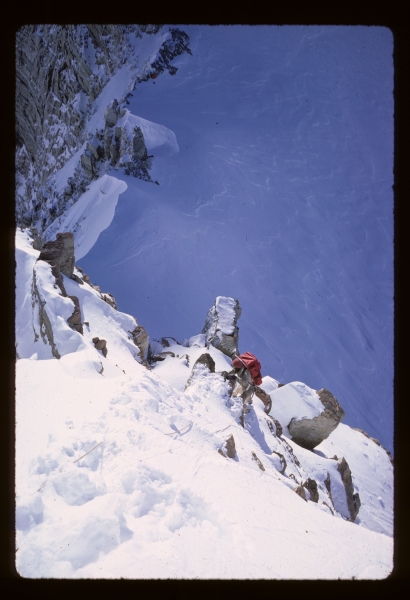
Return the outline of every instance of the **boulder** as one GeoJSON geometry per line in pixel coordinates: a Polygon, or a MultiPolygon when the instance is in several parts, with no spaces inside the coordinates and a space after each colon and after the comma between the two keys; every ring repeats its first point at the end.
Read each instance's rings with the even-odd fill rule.
{"type": "Polygon", "coordinates": [[[335,397],[326,389],[322,389],[316,392],[324,408],[323,412],[311,419],[305,418],[298,419],[292,418],[288,426],[289,432],[292,437],[292,441],[305,448],[311,450],[321,443],[325,439],[329,436],[346,414],[335,397]]]}
{"type": "Polygon", "coordinates": [[[92,340],[96,349],[101,351],[105,358],[107,356],[107,352],[106,341],[107,340],[101,339],[98,337],[93,337],[92,340]]]}
{"type": "Polygon", "coordinates": [[[43,260],[51,264],[52,263],[58,266],[61,273],[71,278],[73,274],[75,261],[74,252],[74,238],[73,233],[69,232],[64,233],[58,233],[55,241],[51,241],[44,243],[40,254],[37,260],[43,260]]]}
{"type": "Polygon", "coordinates": [[[337,465],[338,472],[340,473],[344,487],[346,492],[346,496],[348,508],[350,515],[350,520],[353,522],[356,518],[359,512],[361,504],[360,497],[358,493],[355,494],[353,485],[351,472],[348,464],[344,457],[343,457],[338,460],[337,465]]]}
{"type": "Polygon", "coordinates": [[[241,314],[241,308],[237,299],[228,297],[218,296],[213,306],[208,312],[205,325],[202,332],[205,336],[207,345],[212,345],[219,350],[231,358],[239,353],[238,348],[238,334],[239,330],[236,324],[241,314]]]}

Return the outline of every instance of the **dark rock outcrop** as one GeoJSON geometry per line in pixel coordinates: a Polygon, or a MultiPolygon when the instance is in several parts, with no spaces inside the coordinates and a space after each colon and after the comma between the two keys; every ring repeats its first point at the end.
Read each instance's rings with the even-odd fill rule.
{"type": "Polygon", "coordinates": [[[54,341],[54,335],[50,319],[47,313],[45,300],[41,296],[40,292],[37,285],[36,269],[34,267],[33,274],[33,289],[32,294],[34,303],[38,303],[39,313],[39,318],[40,334],[42,339],[45,344],[49,344],[51,348],[52,354],[55,358],[60,359],[60,355],[54,341]]]}
{"type": "Polygon", "coordinates": [[[215,373],[215,363],[213,358],[212,357],[209,353],[203,353],[197,360],[194,365],[195,367],[195,364],[202,364],[206,366],[209,370],[211,373],[215,373]]]}
{"type": "Polygon", "coordinates": [[[351,472],[348,464],[344,457],[343,457],[337,461],[337,468],[341,476],[344,487],[346,492],[346,496],[348,508],[350,515],[350,520],[354,521],[358,515],[361,504],[360,498],[358,493],[355,494],[353,485],[351,472]]]}
{"type": "Polygon", "coordinates": [[[265,407],[264,410],[267,415],[270,411],[272,406],[272,400],[269,394],[266,393],[263,389],[258,386],[255,386],[255,394],[263,403],[265,407]]]}
{"type": "Polygon", "coordinates": [[[317,482],[314,480],[310,478],[308,478],[303,484],[304,487],[309,491],[310,499],[313,502],[318,503],[319,497],[317,482]]]}
{"type": "Polygon", "coordinates": [[[212,357],[209,353],[204,353],[197,359],[192,368],[191,374],[186,383],[185,388],[186,389],[193,384],[196,379],[204,374],[209,373],[215,373],[215,363],[212,357]]]}
{"type": "Polygon", "coordinates": [[[223,449],[219,449],[218,452],[224,456],[226,456],[231,459],[235,458],[236,452],[236,450],[235,443],[233,435],[230,435],[226,440],[223,449]]]}
{"type": "Polygon", "coordinates": [[[73,277],[73,272],[75,259],[74,254],[74,235],[70,232],[58,233],[55,241],[50,241],[43,244],[40,254],[37,260],[42,260],[50,264],[53,275],[62,295],[66,297],[67,295],[63,281],[62,274],[66,275],[68,277],[73,277]]]}
{"type": "Polygon", "coordinates": [[[101,298],[108,304],[113,308],[118,311],[118,307],[114,297],[112,294],[107,292],[108,293],[101,293],[101,298]]]}
{"type": "Polygon", "coordinates": [[[282,427],[279,421],[270,415],[267,415],[266,421],[270,430],[272,434],[278,437],[281,437],[283,432],[282,427]]]}
{"type": "Polygon", "coordinates": [[[96,349],[101,351],[105,358],[107,355],[107,351],[106,340],[102,339],[101,339],[98,337],[93,337],[92,340],[96,349]]]}
{"type": "Polygon", "coordinates": [[[83,328],[81,320],[81,313],[79,301],[78,297],[74,296],[67,296],[72,300],[74,304],[74,311],[72,315],[66,321],[77,331],[83,335],[83,328]]]}
{"type": "Polygon", "coordinates": [[[239,330],[236,324],[241,314],[241,308],[237,299],[222,296],[218,296],[213,307],[208,312],[205,325],[202,332],[206,337],[206,343],[213,346],[231,358],[238,353],[238,334],[239,330]]]}
{"type": "Polygon", "coordinates": [[[71,278],[73,274],[75,260],[74,253],[74,238],[73,233],[69,232],[64,233],[58,233],[55,241],[45,242],[39,255],[38,260],[43,260],[52,265],[56,265],[61,273],[71,278]]]}
{"type": "Polygon", "coordinates": [[[292,441],[307,449],[313,449],[329,436],[343,418],[345,413],[335,397],[327,389],[320,389],[317,393],[323,405],[324,409],[322,413],[312,419],[292,419],[288,426],[289,432],[292,437],[292,441]]]}
{"type": "Polygon", "coordinates": [[[111,168],[123,168],[126,174],[131,174],[136,177],[148,181],[153,182],[148,171],[151,167],[143,133],[139,126],[134,126],[132,135],[130,135],[125,125],[118,124],[119,120],[127,114],[127,109],[121,108],[119,101],[115,99],[106,106],[104,113],[105,125],[104,129],[97,130],[94,135],[90,134],[85,150],[81,157],[80,163],[86,177],[89,181],[103,174],[107,169],[107,160],[111,168]]]}

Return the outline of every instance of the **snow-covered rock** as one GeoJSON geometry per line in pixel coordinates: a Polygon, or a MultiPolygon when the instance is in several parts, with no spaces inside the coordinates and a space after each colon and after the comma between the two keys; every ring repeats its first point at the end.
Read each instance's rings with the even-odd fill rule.
{"type": "Polygon", "coordinates": [[[288,425],[289,432],[295,442],[300,445],[308,449],[312,449],[321,443],[338,425],[345,415],[344,409],[340,406],[336,398],[327,389],[321,389],[316,392],[323,406],[323,411],[312,419],[302,417],[292,418],[288,425]]]}
{"type": "Polygon", "coordinates": [[[313,390],[301,382],[293,382],[285,385],[279,386],[277,382],[268,376],[263,378],[261,386],[262,390],[269,394],[271,401],[271,407],[270,411],[282,424],[287,435],[297,444],[311,450],[325,440],[337,426],[344,416],[344,411],[332,394],[327,390],[323,389],[318,391],[313,390]]]}
{"type": "Polygon", "coordinates": [[[202,332],[205,336],[207,344],[211,344],[229,357],[239,353],[238,346],[238,335],[239,329],[236,324],[241,314],[241,309],[238,300],[230,297],[218,296],[213,306],[208,312],[205,324],[202,332]]]}
{"type": "Polygon", "coordinates": [[[215,373],[215,362],[212,357],[209,353],[204,353],[198,358],[193,366],[190,376],[186,384],[185,389],[189,386],[193,384],[198,377],[206,376],[209,373],[215,373]]]}
{"type": "MultiPolygon", "coordinates": [[[[117,310],[104,300],[95,288],[82,280],[81,273],[74,268],[76,279],[61,275],[65,296],[58,286],[50,264],[40,259],[41,253],[33,248],[33,240],[27,232],[17,231],[16,236],[17,269],[16,276],[16,333],[17,353],[20,358],[29,358],[35,354],[40,359],[57,358],[76,352],[86,351],[87,356],[93,356],[96,361],[97,372],[101,370],[100,353],[94,348],[93,337],[105,338],[110,350],[110,358],[114,364],[137,361],[145,363],[145,357],[149,341],[147,332],[133,317],[117,310]]],[[[67,235],[62,239],[69,240],[71,236],[67,235]]]]}

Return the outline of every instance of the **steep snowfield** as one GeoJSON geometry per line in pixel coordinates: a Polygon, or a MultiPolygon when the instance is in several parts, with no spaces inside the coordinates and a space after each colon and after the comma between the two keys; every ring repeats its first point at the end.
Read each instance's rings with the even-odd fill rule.
{"type": "Polygon", "coordinates": [[[109,226],[113,219],[119,195],[126,190],[126,184],[114,177],[104,175],[97,180],[92,181],[88,189],[73,206],[68,209],[63,216],[54,221],[46,230],[44,238],[48,240],[54,240],[58,232],[73,232],[75,236],[75,255],[77,260],[86,255],[96,242],[101,232],[109,226]]]}
{"type": "Polygon", "coordinates": [[[393,250],[392,241],[393,77],[391,32],[383,28],[341,27],[188,27],[193,55],[176,58],[177,75],[166,74],[138,86],[128,104],[132,114],[165,126],[175,133],[180,152],[169,156],[154,156],[151,174],[161,185],[149,185],[116,172],[110,173],[129,185],[120,197],[113,221],[80,263],[102,286],[114,293],[122,309],[138,316],[152,336],[189,337],[193,331],[201,331],[204,315],[218,294],[238,298],[243,309],[239,327],[240,351],[251,351],[260,358],[264,372],[269,372],[282,382],[301,380],[316,389],[327,386],[345,408],[347,424],[363,428],[392,451],[393,441],[392,387],[393,369],[393,250]]]}

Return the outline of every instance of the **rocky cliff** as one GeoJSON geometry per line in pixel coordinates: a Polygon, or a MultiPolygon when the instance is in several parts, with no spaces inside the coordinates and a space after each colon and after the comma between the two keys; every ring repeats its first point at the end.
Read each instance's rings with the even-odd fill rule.
{"type": "MultiPolygon", "coordinates": [[[[89,147],[96,132],[87,133],[87,124],[95,112],[102,91],[115,72],[126,66],[128,70],[128,93],[138,84],[167,70],[174,75],[178,69],[171,64],[172,59],[183,52],[190,52],[187,34],[173,27],[167,31],[159,26],[125,25],[31,25],[20,28],[16,37],[16,217],[18,225],[28,226],[35,225],[40,232],[51,223],[84,192],[89,181],[101,173],[93,169],[93,157],[89,147]],[[76,161],[74,172],[63,191],[57,189],[53,177],[84,145],[81,159],[76,161]],[[138,51],[138,43],[148,37],[155,38],[154,50],[145,54],[138,51]]],[[[147,171],[148,164],[134,168],[124,165],[135,176],[151,181],[147,171]]],[[[97,158],[116,160],[112,153],[111,136],[107,154],[97,158]]],[[[119,111],[126,106],[128,96],[126,92],[119,100],[119,111]]],[[[143,140],[139,140],[139,147],[143,146],[143,140]]]]}

